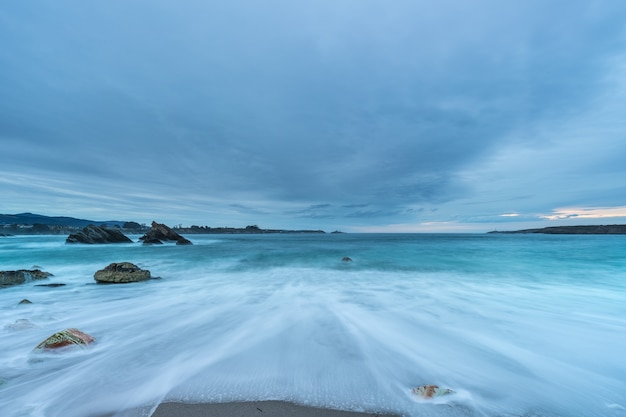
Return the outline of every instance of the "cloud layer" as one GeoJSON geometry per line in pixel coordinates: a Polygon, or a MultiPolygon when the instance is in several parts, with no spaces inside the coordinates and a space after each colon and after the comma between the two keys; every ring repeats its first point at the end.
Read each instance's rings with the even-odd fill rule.
{"type": "Polygon", "coordinates": [[[292,225],[378,226],[403,223],[496,221],[502,213],[517,212],[534,219],[565,206],[614,207],[626,204],[615,192],[624,189],[623,139],[624,89],[626,4],[615,1],[521,2],[513,5],[495,1],[453,2],[320,1],[307,3],[271,0],[267,2],[138,1],[13,3],[0,10],[0,138],[3,150],[0,187],[5,212],[30,211],[92,215],[100,212],[147,221],[154,217],[177,223],[270,222],[272,226],[292,225]]]}

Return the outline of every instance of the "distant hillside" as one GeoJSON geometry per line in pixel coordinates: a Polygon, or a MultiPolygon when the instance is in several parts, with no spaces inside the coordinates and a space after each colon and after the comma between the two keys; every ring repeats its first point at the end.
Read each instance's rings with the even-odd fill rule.
{"type": "Polygon", "coordinates": [[[520,234],[626,234],[626,225],[588,225],[584,226],[556,226],[534,229],[527,229],[515,231],[494,231],[489,233],[520,234]]]}
{"type": "Polygon", "coordinates": [[[22,225],[33,225],[38,224],[52,226],[84,227],[90,224],[99,225],[105,224],[111,227],[116,226],[122,227],[125,222],[116,220],[100,221],[72,218],[74,217],[53,217],[29,213],[22,213],[18,214],[0,214],[0,224],[5,224],[9,225],[13,224],[22,225]]]}

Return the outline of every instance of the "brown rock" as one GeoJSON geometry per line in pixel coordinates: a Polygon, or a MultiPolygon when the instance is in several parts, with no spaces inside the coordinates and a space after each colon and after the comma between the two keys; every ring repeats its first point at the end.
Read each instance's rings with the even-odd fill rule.
{"type": "Polygon", "coordinates": [[[55,333],[43,341],[35,347],[34,351],[43,351],[56,349],[69,346],[77,346],[83,348],[96,340],[93,337],[75,328],[69,328],[62,331],[55,333]]]}
{"type": "Polygon", "coordinates": [[[451,390],[446,388],[441,388],[437,385],[426,385],[422,386],[416,387],[412,389],[412,393],[417,396],[422,398],[429,399],[442,396],[447,395],[454,393],[455,392],[451,390]]]}
{"type": "Polygon", "coordinates": [[[121,263],[112,263],[103,269],[98,271],[94,274],[94,278],[97,282],[104,283],[126,283],[143,281],[151,278],[151,274],[149,270],[144,270],[129,262],[123,262],[121,263]]]}

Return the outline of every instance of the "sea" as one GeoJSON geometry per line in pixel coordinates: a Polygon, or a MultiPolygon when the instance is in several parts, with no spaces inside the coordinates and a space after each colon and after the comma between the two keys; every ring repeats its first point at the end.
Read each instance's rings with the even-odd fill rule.
{"type": "Polygon", "coordinates": [[[95,245],[67,245],[64,236],[0,236],[0,270],[39,268],[54,275],[48,279],[0,289],[0,417],[148,417],[162,401],[207,402],[282,400],[310,406],[408,416],[555,417],[626,417],[626,235],[417,234],[252,234],[248,235],[187,235],[193,246],[125,244],[95,245]],[[153,280],[128,284],[97,284],[93,274],[111,263],[128,261],[152,272],[153,280]],[[67,328],[76,328],[96,338],[91,346],[50,353],[34,352],[35,346],[52,334],[67,328]],[[412,388],[432,384],[455,392],[428,401],[413,394],[412,388]],[[54,287],[36,285],[52,283],[66,285],[54,287]],[[26,318],[30,326],[15,325],[26,318]],[[18,304],[25,298],[33,304],[18,304]]]}

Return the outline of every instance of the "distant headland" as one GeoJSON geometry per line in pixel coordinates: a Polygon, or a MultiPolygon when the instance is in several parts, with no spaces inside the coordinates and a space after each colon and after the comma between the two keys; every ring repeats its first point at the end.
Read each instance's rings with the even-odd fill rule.
{"type": "Polygon", "coordinates": [[[532,229],[526,229],[514,231],[493,231],[487,233],[514,234],[595,234],[626,234],[626,225],[584,225],[582,226],[556,226],[532,229]]]}
{"type": "MultiPolygon", "coordinates": [[[[117,229],[127,234],[143,234],[149,230],[151,226],[131,221],[110,220],[104,221],[98,221],[66,217],[53,217],[30,213],[22,213],[20,214],[0,214],[0,236],[49,234],[58,235],[74,233],[90,225],[95,225],[113,229],[117,229]]],[[[325,234],[324,230],[298,230],[276,229],[265,229],[255,225],[250,225],[242,228],[232,227],[220,227],[198,226],[183,227],[180,225],[172,227],[180,234],[243,234],[312,233],[325,234]]]]}

